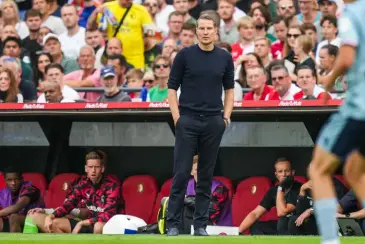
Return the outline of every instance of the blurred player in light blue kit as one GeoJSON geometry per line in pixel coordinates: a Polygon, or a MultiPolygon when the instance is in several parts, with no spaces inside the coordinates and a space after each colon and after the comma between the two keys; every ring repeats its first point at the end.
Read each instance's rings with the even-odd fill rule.
{"type": "Polygon", "coordinates": [[[346,73],[348,85],[348,89],[346,99],[336,114],[332,115],[327,124],[323,127],[315,147],[312,161],[309,168],[309,175],[313,182],[313,186],[314,208],[316,216],[317,225],[320,231],[322,244],[338,244],[339,242],[337,225],[336,220],[336,213],[337,205],[334,188],[331,178],[332,175],[341,162],[347,161],[344,167],[344,174],[347,180],[357,195],[358,199],[362,201],[362,205],[365,209],[365,91],[365,29],[363,25],[365,10],[365,0],[352,1],[347,0],[348,4],[339,20],[339,36],[342,41],[342,45],[332,73],[322,79],[322,82],[327,91],[330,91],[334,84],[336,78],[346,73]]]}

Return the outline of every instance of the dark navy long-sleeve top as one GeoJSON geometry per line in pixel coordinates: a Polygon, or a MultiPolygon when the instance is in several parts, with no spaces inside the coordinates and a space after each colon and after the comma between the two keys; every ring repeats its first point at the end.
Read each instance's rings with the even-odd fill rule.
{"type": "Polygon", "coordinates": [[[228,52],[216,46],[210,51],[204,51],[197,44],[190,47],[183,48],[176,56],[173,63],[168,83],[168,88],[171,89],[178,90],[181,86],[181,94],[179,100],[179,110],[181,115],[187,114],[190,115],[216,115],[220,114],[223,107],[222,98],[222,86],[225,90],[234,88],[234,67],[232,57],[228,52]]]}

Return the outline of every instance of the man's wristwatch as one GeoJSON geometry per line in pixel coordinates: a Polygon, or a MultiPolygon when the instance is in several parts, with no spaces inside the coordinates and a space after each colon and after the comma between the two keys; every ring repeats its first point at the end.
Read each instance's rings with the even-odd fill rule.
{"type": "Polygon", "coordinates": [[[348,214],[345,214],[345,217],[350,218],[350,213],[346,213],[348,214]]]}
{"type": "Polygon", "coordinates": [[[277,191],[278,192],[283,191],[283,187],[282,186],[278,186],[277,191]]]}
{"type": "Polygon", "coordinates": [[[231,122],[232,121],[228,118],[224,117],[223,118],[227,123],[228,126],[231,122]]]}

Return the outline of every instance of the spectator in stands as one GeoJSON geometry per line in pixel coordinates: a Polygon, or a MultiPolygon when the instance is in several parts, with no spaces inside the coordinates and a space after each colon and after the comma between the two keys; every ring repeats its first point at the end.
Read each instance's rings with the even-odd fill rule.
{"type": "Polygon", "coordinates": [[[296,39],[300,36],[304,34],[304,31],[302,30],[300,25],[291,25],[288,29],[287,38],[284,47],[284,58],[295,65],[297,62],[294,51],[293,52],[296,43],[296,39]]]}
{"type": "Polygon", "coordinates": [[[320,22],[321,14],[320,10],[319,12],[318,9],[318,5],[316,0],[300,0],[299,2],[300,14],[297,15],[297,18],[300,23],[310,23],[316,25],[316,23],[320,22]]]}
{"type": "Polygon", "coordinates": [[[177,11],[174,11],[170,13],[168,21],[168,30],[169,30],[168,34],[165,39],[170,38],[176,41],[178,45],[180,44],[179,41],[180,43],[179,37],[180,39],[180,34],[182,30],[184,22],[184,19],[183,14],[177,11]]]}
{"type": "MultiPolygon", "coordinates": [[[[147,90],[157,85],[156,82],[154,74],[152,70],[149,70],[145,72],[143,78],[144,83],[146,88],[147,88],[147,90]]],[[[149,94],[148,97],[149,99],[149,94]]]]}
{"type": "Polygon", "coordinates": [[[24,101],[22,94],[19,93],[18,86],[16,79],[13,73],[10,69],[6,68],[0,68],[0,103],[23,103],[24,101]]]}
{"type": "Polygon", "coordinates": [[[295,6],[293,0],[279,0],[277,3],[277,12],[278,16],[285,18],[295,16],[296,12],[295,6]]]}
{"type": "Polygon", "coordinates": [[[275,161],[275,175],[278,181],[277,185],[270,188],[266,193],[260,204],[245,217],[239,227],[239,232],[243,233],[250,228],[250,232],[255,235],[260,234],[288,234],[288,221],[290,216],[292,215],[296,208],[297,197],[300,191],[301,185],[300,183],[293,180],[295,172],[292,168],[291,163],[288,159],[280,158],[275,161]],[[276,207],[279,220],[278,222],[275,221],[271,223],[256,222],[261,216],[273,207],[276,207]]]}
{"type": "MultiPolygon", "coordinates": [[[[220,181],[213,179],[212,183],[211,192],[211,198],[209,212],[209,221],[212,225],[223,226],[232,226],[232,221],[231,202],[229,198],[229,191],[220,181]]],[[[193,162],[191,174],[194,177],[188,182],[186,195],[188,198],[196,195],[195,189],[197,181],[198,157],[198,155],[194,155],[193,162]]],[[[195,197],[194,200],[195,203],[195,197]]]]}
{"type": "Polygon", "coordinates": [[[276,41],[276,37],[271,34],[266,32],[271,21],[271,17],[269,12],[268,9],[262,6],[259,6],[250,11],[250,16],[253,18],[255,26],[256,32],[255,36],[258,37],[265,37],[269,39],[271,43],[272,42],[276,41]]]}
{"type": "Polygon", "coordinates": [[[318,73],[320,76],[324,75],[328,75],[332,70],[334,66],[334,63],[338,54],[339,50],[340,49],[336,46],[331,44],[326,44],[328,45],[324,45],[319,51],[320,68],[318,73]]]}
{"type": "Polygon", "coordinates": [[[38,43],[39,33],[40,28],[42,21],[42,16],[40,12],[36,10],[32,9],[28,10],[25,15],[25,20],[28,28],[29,30],[29,35],[25,38],[22,41],[22,47],[26,49],[29,52],[31,60],[31,64],[35,67],[36,61],[36,54],[37,52],[42,50],[42,46],[38,43]]]}
{"type": "Polygon", "coordinates": [[[139,69],[132,69],[127,72],[126,77],[127,87],[130,88],[141,89],[141,91],[135,92],[130,93],[129,95],[133,103],[134,102],[149,102],[150,100],[147,88],[144,83],[145,83],[143,79],[144,73],[139,69]]]}
{"type": "Polygon", "coordinates": [[[246,79],[248,84],[251,89],[251,91],[245,94],[243,100],[249,100],[253,101],[262,100],[268,100],[269,96],[269,95],[272,91],[274,89],[266,84],[267,78],[266,73],[263,67],[257,66],[253,66],[255,67],[249,67],[246,71],[246,79]]]}
{"type": "MultiPolygon", "coordinates": [[[[319,77],[330,74],[333,70],[334,64],[339,51],[339,49],[336,45],[329,44],[322,47],[319,52],[320,64],[320,69],[318,73],[319,77]]],[[[343,74],[343,76],[338,77],[335,82],[334,88],[333,90],[337,92],[343,92],[347,89],[345,89],[346,78],[343,74]]],[[[341,95],[332,93],[331,96],[336,99],[340,99],[344,98],[341,95]]]]}
{"type": "Polygon", "coordinates": [[[4,170],[4,176],[6,184],[6,188],[0,190],[0,232],[22,232],[22,228],[24,224],[25,217],[29,209],[44,207],[43,199],[42,198],[39,189],[34,186],[29,182],[23,180],[22,174],[17,170],[13,168],[9,167],[4,170]]]}
{"type": "Polygon", "coordinates": [[[220,39],[222,42],[226,42],[230,44],[231,45],[238,41],[240,37],[240,35],[235,20],[233,19],[233,15],[235,11],[235,0],[219,0],[218,3],[218,12],[220,17],[223,21],[223,23],[220,27],[219,33],[220,35],[220,39]]]}
{"type": "MultiPolygon", "coordinates": [[[[102,34],[98,29],[93,29],[95,30],[86,30],[85,35],[85,40],[86,44],[93,47],[96,54],[99,51],[104,44],[104,42],[102,34]]],[[[101,55],[100,56],[101,58],[101,55]]]]}
{"type": "MultiPolygon", "coordinates": [[[[74,71],[64,76],[64,84],[69,86],[73,88],[92,87],[100,87],[101,85],[99,81],[100,79],[100,69],[95,69],[94,65],[95,61],[95,54],[94,49],[90,46],[83,46],[79,52],[79,56],[77,60],[80,68],[80,70],[74,71]]],[[[81,98],[86,100],[88,102],[95,102],[101,94],[97,92],[80,92],[79,94],[81,98]]]]}
{"type": "Polygon", "coordinates": [[[52,55],[54,62],[55,63],[59,64],[63,67],[64,71],[65,75],[66,74],[70,73],[79,69],[79,66],[75,58],[65,56],[62,51],[62,47],[59,38],[56,34],[49,33],[44,37],[43,42],[44,50],[48,52],[52,55]]]}
{"type": "Polygon", "coordinates": [[[307,23],[306,24],[302,24],[301,27],[304,32],[304,34],[311,38],[313,47],[312,52],[312,53],[316,54],[317,52],[318,41],[316,40],[320,40],[322,39],[322,35],[318,32],[316,26],[312,25],[314,24],[307,23]]]}
{"type": "Polygon", "coordinates": [[[173,0],[173,6],[175,9],[177,11],[183,15],[183,23],[188,23],[196,25],[197,24],[196,19],[192,17],[189,13],[189,1],[187,0],[173,0]]]}
{"type": "MultiPolygon", "coordinates": [[[[52,82],[58,83],[60,85],[62,92],[63,97],[66,99],[73,100],[75,101],[80,100],[79,94],[73,89],[67,85],[64,84],[64,71],[63,67],[59,64],[55,63],[53,63],[46,66],[45,71],[47,81],[52,82]]],[[[43,92],[38,98],[37,103],[44,103],[46,102],[45,95],[43,92]]]]}
{"type": "Polygon", "coordinates": [[[297,60],[297,63],[295,69],[295,74],[297,74],[297,69],[301,66],[305,65],[310,67],[313,71],[314,74],[316,74],[316,66],[315,62],[312,58],[312,56],[313,56],[311,52],[313,48],[312,44],[312,40],[307,36],[306,35],[302,35],[296,39],[294,48],[294,52],[296,56],[297,60]]]}
{"type": "MultiPolygon", "coordinates": [[[[296,206],[296,210],[293,216],[290,217],[289,224],[289,235],[318,235],[318,232],[314,213],[313,206],[312,191],[311,193],[312,187],[312,183],[313,182],[309,181],[301,186],[296,206]]],[[[348,190],[339,180],[333,177],[333,180],[335,187],[336,194],[338,199],[340,199],[345,195],[348,190]]]]}
{"type": "Polygon", "coordinates": [[[162,48],[159,44],[158,46],[156,40],[151,40],[153,39],[149,38],[147,34],[145,32],[144,45],[144,50],[145,70],[150,68],[153,62],[158,55],[161,55],[162,49],[162,48]]]}
{"type": "Polygon", "coordinates": [[[287,68],[283,65],[277,65],[272,67],[270,71],[271,73],[271,78],[275,91],[269,94],[269,100],[294,100],[294,95],[301,91],[295,84],[293,84],[287,68]]]}
{"type": "MultiPolygon", "coordinates": [[[[166,0],[158,0],[158,4],[159,8],[158,12],[155,17],[155,22],[157,26],[161,31],[162,29],[163,36],[167,36],[169,32],[169,28],[170,29],[168,25],[169,23],[169,17],[171,13],[175,11],[174,7],[171,5],[166,3],[166,0]]],[[[182,27],[182,22],[181,25],[182,27]]]]}
{"type": "Polygon", "coordinates": [[[43,40],[45,36],[49,33],[53,33],[52,32],[48,27],[44,26],[41,25],[39,32],[39,35],[37,40],[39,44],[43,47],[43,40]]]}
{"type": "Polygon", "coordinates": [[[287,29],[284,18],[279,16],[274,21],[274,28],[275,36],[279,39],[272,43],[271,48],[271,54],[274,59],[282,59],[283,57],[283,51],[285,42],[287,35],[287,29]]]}
{"type": "Polygon", "coordinates": [[[161,102],[166,101],[168,93],[168,89],[167,84],[170,72],[170,63],[168,58],[162,56],[157,56],[153,65],[153,69],[156,79],[157,85],[153,87],[149,90],[150,101],[153,102],[161,102]]]}
{"type": "Polygon", "coordinates": [[[271,59],[270,49],[271,45],[271,43],[269,39],[265,37],[257,37],[254,42],[254,52],[259,56],[264,67],[265,68],[267,68],[270,63],[271,59]]]}
{"type": "MultiPolygon", "coordinates": [[[[107,58],[108,56],[117,55],[123,55],[123,49],[122,42],[117,38],[111,38],[111,39],[107,41],[106,45],[104,48],[103,55],[101,59],[101,64],[97,63],[98,64],[94,67],[100,68],[103,66],[101,65],[106,65],[107,58]]],[[[126,66],[128,70],[135,67],[131,64],[130,64],[127,62],[126,66]]]]}
{"type": "Polygon", "coordinates": [[[85,39],[85,29],[78,24],[79,18],[77,10],[75,5],[67,4],[62,7],[61,12],[62,20],[64,24],[68,31],[63,33],[59,36],[59,41],[60,41],[63,53],[66,56],[75,58],[79,55],[81,47],[86,46],[85,39]]]}
{"type": "Polygon", "coordinates": [[[317,83],[316,75],[313,71],[309,66],[303,65],[304,66],[300,66],[297,70],[297,83],[298,85],[301,89],[301,91],[295,94],[294,97],[295,100],[308,99],[308,97],[312,97],[314,99],[323,99],[327,96],[329,98],[331,98],[330,94],[326,92],[323,88],[319,87],[316,83],[317,83]]]}
{"type": "Polygon", "coordinates": [[[320,60],[319,59],[319,51],[324,45],[331,44],[340,47],[341,43],[341,39],[337,36],[338,31],[337,28],[337,18],[334,16],[328,15],[330,16],[324,16],[321,21],[322,32],[324,39],[323,41],[318,44],[316,56],[316,61],[319,65],[320,60]]]}
{"type": "Polygon", "coordinates": [[[144,6],[145,6],[152,19],[155,24],[156,24],[156,22],[155,18],[157,13],[159,9],[158,2],[157,0],[146,0],[141,4],[144,6]]]}
{"type": "Polygon", "coordinates": [[[11,57],[20,61],[21,65],[22,72],[21,75],[22,80],[33,81],[33,74],[32,69],[30,64],[23,61],[23,59],[20,59],[21,51],[21,41],[18,37],[9,36],[3,43],[4,46],[3,51],[3,55],[11,57]]]}
{"type": "Polygon", "coordinates": [[[9,25],[11,25],[15,27],[16,31],[21,39],[23,39],[29,35],[29,31],[27,26],[25,22],[20,19],[19,15],[19,11],[15,1],[11,0],[3,0],[0,7],[0,11],[2,12],[2,22],[4,26],[9,25]]]}
{"type": "Polygon", "coordinates": [[[342,0],[319,0],[318,2],[320,9],[321,14],[322,12],[322,16],[329,16],[329,15],[333,16],[337,16],[341,14],[342,10],[344,4],[342,0]]]}
{"type": "Polygon", "coordinates": [[[60,17],[60,14],[57,18],[57,16],[53,16],[51,12],[51,7],[49,3],[45,0],[33,0],[33,9],[36,10],[40,11],[43,17],[42,18],[42,26],[49,28],[52,32],[58,35],[59,35],[67,31],[60,17]]]}
{"type": "Polygon", "coordinates": [[[194,45],[196,40],[196,27],[194,24],[188,23],[184,23],[182,29],[180,36],[181,46],[180,44],[180,49],[194,45]]]}
{"type": "Polygon", "coordinates": [[[137,68],[144,68],[144,55],[143,30],[146,33],[155,33],[155,28],[151,18],[145,7],[137,4],[132,4],[132,2],[127,0],[110,1],[103,4],[103,8],[97,8],[90,16],[88,22],[88,29],[94,29],[98,27],[98,24],[106,23],[108,38],[116,37],[121,40],[124,48],[123,54],[132,65],[137,68]],[[116,26],[117,26],[121,18],[128,7],[132,8],[125,18],[125,22],[134,23],[127,25],[123,25],[116,34],[116,26]],[[108,19],[113,15],[116,23],[109,23],[106,17],[102,19],[104,9],[108,9],[110,16],[108,19]]]}
{"type": "Polygon", "coordinates": [[[32,102],[37,100],[37,96],[36,89],[33,82],[31,81],[25,80],[21,78],[22,74],[22,72],[21,65],[19,60],[8,56],[2,56],[0,59],[0,66],[6,68],[10,69],[13,73],[19,90],[22,95],[25,102],[32,102]]]}
{"type": "Polygon", "coordinates": [[[83,176],[73,188],[73,192],[68,197],[65,201],[62,206],[58,207],[52,214],[46,217],[44,227],[46,232],[59,233],[71,233],[75,234],[80,233],[87,233],[102,234],[103,227],[108,220],[118,213],[121,208],[122,208],[120,198],[120,185],[104,176],[105,165],[99,152],[93,151],[86,155],[85,160],[85,168],[86,176],[83,176]],[[88,209],[88,216],[85,220],[79,221],[65,218],[66,215],[70,213],[72,209],[76,208],[83,200],[88,209]],[[95,191],[95,185],[99,185],[99,190],[95,191]]]}
{"type": "Polygon", "coordinates": [[[78,10],[79,20],[79,25],[84,28],[88,27],[87,26],[87,22],[89,17],[95,9],[101,5],[101,1],[96,0],[82,1],[73,0],[68,2],[76,6],[77,10],[78,10]]]}
{"type": "Polygon", "coordinates": [[[127,64],[126,60],[124,56],[119,54],[115,54],[108,56],[107,63],[108,64],[106,65],[113,66],[113,67],[117,77],[118,82],[118,86],[121,86],[125,84],[126,78],[125,80],[125,75],[127,68],[127,64]]]}
{"type": "Polygon", "coordinates": [[[38,89],[42,87],[42,82],[45,81],[46,76],[45,73],[45,67],[50,64],[53,63],[53,58],[50,53],[41,51],[37,53],[37,57],[36,59],[35,66],[34,83],[38,89]]]}
{"type": "Polygon", "coordinates": [[[72,100],[63,97],[61,90],[61,88],[59,84],[55,82],[51,82],[47,81],[43,83],[43,93],[45,94],[45,98],[47,103],[72,103],[76,101],[72,100]]]}
{"type": "Polygon", "coordinates": [[[173,51],[176,50],[177,50],[177,43],[174,39],[170,38],[164,41],[161,53],[161,55],[165,57],[170,58],[173,51]]]}
{"type": "Polygon", "coordinates": [[[119,88],[117,75],[115,71],[113,66],[106,65],[108,66],[103,67],[100,72],[101,79],[101,83],[104,88],[104,94],[102,94],[98,100],[100,102],[127,102],[131,101],[131,99],[128,95],[128,94],[124,92],[119,88]]]}
{"type": "Polygon", "coordinates": [[[253,42],[255,35],[255,30],[254,21],[251,17],[247,16],[240,18],[237,23],[237,29],[239,33],[239,41],[233,44],[232,47],[232,57],[235,62],[238,58],[247,54],[254,51],[254,42],[253,42]]]}
{"type": "Polygon", "coordinates": [[[249,87],[247,83],[246,70],[250,67],[258,66],[263,67],[264,67],[262,63],[261,58],[255,53],[248,53],[247,55],[239,57],[239,59],[234,63],[236,68],[235,76],[235,80],[239,80],[240,85],[245,88],[249,87]]]}
{"type": "Polygon", "coordinates": [[[58,4],[57,0],[46,0],[47,4],[49,5],[48,14],[56,17],[61,17],[61,8],[58,4]]]}

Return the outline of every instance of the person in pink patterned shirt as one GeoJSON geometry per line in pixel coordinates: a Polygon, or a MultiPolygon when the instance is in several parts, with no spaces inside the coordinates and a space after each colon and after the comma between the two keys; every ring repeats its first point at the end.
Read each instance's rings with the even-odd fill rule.
{"type": "MultiPolygon", "coordinates": [[[[93,47],[87,45],[81,48],[79,56],[77,60],[81,69],[70,73],[64,76],[64,83],[73,88],[88,87],[101,87],[100,80],[100,70],[94,67],[95,59],[95,52],[93,47]]],[[[95,92],[79,92],[80,97],[88,102],[96,102],[101,93],[95,92]]]]}

